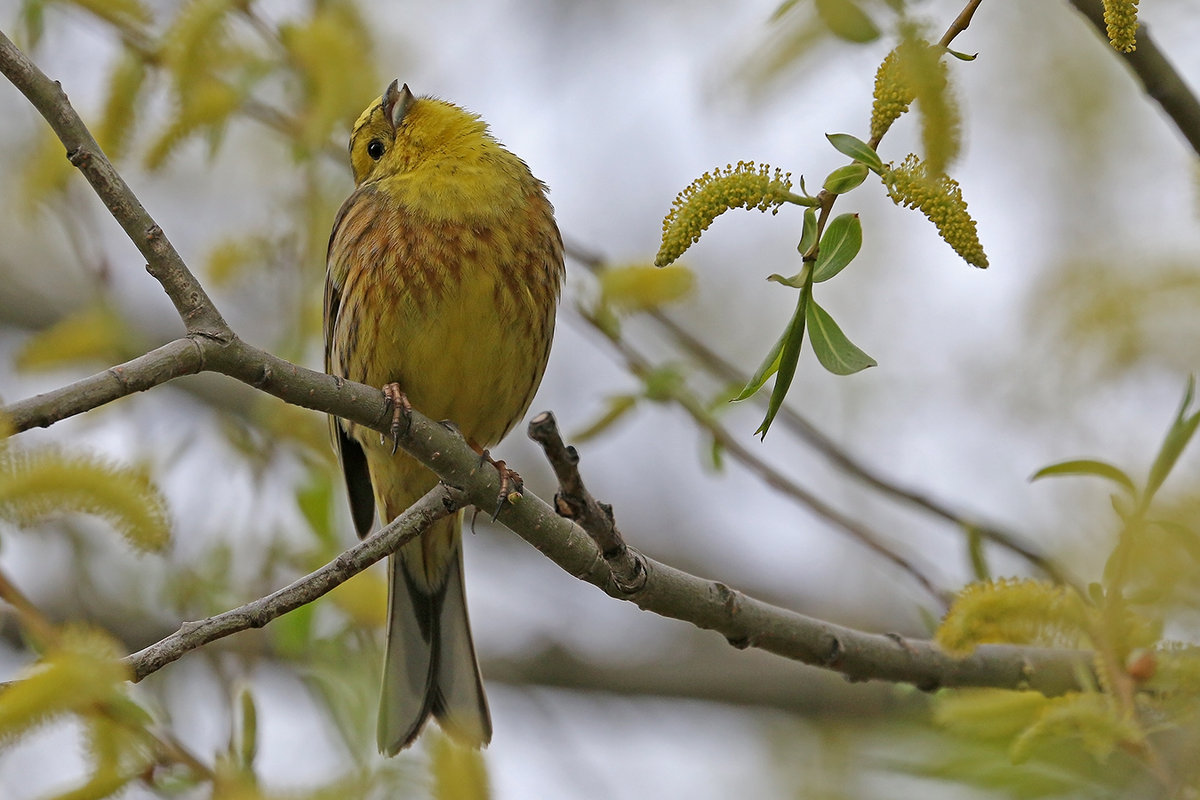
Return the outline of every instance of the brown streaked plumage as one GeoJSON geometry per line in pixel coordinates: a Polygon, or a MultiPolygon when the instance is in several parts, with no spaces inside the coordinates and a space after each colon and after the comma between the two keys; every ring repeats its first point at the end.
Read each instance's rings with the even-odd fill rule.
{"type": "MultiPolygon", "coordinates": [[[[325,299],[326,368],[330,373],[371,385],[399,384],[413,406],[430,417],[451,421],[479,449],[496,444],[525,413],[539,384],[548,357],[563,269],[562,243],[544,187],[523,163],[495,141],[479,118],[441,100],[414,97],[395,83],[359,117],[351,137],[350,152],[357,187],[337,214],[329,242],[325,299]]],[[[391,754],[413,742],[430,714],[460,743],[483,747],[491,738],[491,725],[471,639],[462,591],[461,514],[436,524],[391,559],[388,642],[378,734],[380,750],[391,754]]],[[[389,522],[434,485],[437,476],[371,431],[334,419],[334,434],[359,535],[368,533],[376,510],[389,522]]]]}

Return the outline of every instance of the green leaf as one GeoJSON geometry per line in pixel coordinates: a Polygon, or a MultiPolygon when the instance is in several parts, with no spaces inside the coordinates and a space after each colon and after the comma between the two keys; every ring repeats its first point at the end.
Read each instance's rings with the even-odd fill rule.
{"type": "Polygon", "coordinates": [[[1136,488],[1132,480],[1119,468],[1105,462],[1091,459],[1077,459],[1057,463],[1042,468],[1031,476],[1030,481],[1053,476],[1079,475],[1099,477],[1112,481],[1128,491],[1132,495],[1136,495],[1136,488]]]}
{"type": "Polygon", "coordinates": [[[830,315],[810,298],[807,310],[807,320],[810,342],[819,361],[826,370],[837,375],[849,375],[877,365],[876,361],[852,343],[845,335],[830,315]]]}
{"type": "Polygon", "coordinates": [[[246,771],[252,771],[257,754],[258,730],[257,708],[253,696],[248,687],[243,687],[239,693],[237,711],[238,723],[235,729],[237,742],[231,741],[231,752],[235,755],[239,767],[246,771]]]}
{"type": "Polygon", "coordinates": [[[742,389],[730,402],[738,402],[752,397],[778,369],[784,344],[789,336],[794,319],[793,319],[773,346],[758,369],[742,389]]]}
{"type": "Polygon", "coordinates": [[[709,455],[711,460],[711,466],[714,471],[719,472],[723,471],[724,467],[724,461],[723,456],[725,448],[723,444],[714,437],[711,442],[709,455]]]}
{"type": "Polygon", "coordinates": [[[944,52],[959,60],[967,62],[971,62],[977,59],[979,53],[973,54],[969,54],[948,48],[946,48],[944,52]]]}
{"type": "Polygon", "coordinates": [[[1143,508],[1149,503],[1168,475],[1184,449],[1200,425],[1200,410],[1188,417],[1188,411],[1194,398],[1195,382],[1194,376],[1189,376],[1183,401],[1177,414],[1150,469],[1143,497],[1143,508]]]}
{"type": "Polygon", "coordinates": [[[797,4],[800,0],[785,0],[775,9],[770,18],[770,22],[775,22],[781,18],[797,4]]]}
{"type": "Polygon", "coordinates": [[[25,41],[20,43],[27,49],[34,49],[41,39],[44,31],[44,20],[45,0],[26,0],[21,6],[20,19],[23,30],[25,41]]]}
{"type": "Polygon", "coordinates": [[[850,0],[816,0],[816,8],[820,18],[837,37],[856,43],[872,42],[880,36],[880,30],[871,18],[855,3],[850,0]]]}
{"type": "Polygon", "coordinates": [[[803,288],[807,280],[808,267],[806,264],[799,272],[791,276],[784,276],[777,273],[773,273],[767,277],[768,281],[777,283],[797,289],[803,288]]]}
{"type": "Polygon", "coordinates": [[[849,134],[839,133],[835,134],[826,134],[828,140],[838,151],[864,164],[870,169],[878,174],[882,174],[885,166],[876,151],[867,143],[849,134]]]}
{"type": "Polygon", "coordinates": [[[677,398],[685,377],[679,366],[668,364],[650,371],[644,378],[644,396],[654,402],[667,402],[677,398]]]}
{"type": "Polygon", "coordinates": [[[274,621],[267,629],[276,653],[285,658],[301,659],[308,653],[313,637],[316,604],[310,603],[298,608],[274,621]]]}
{"type": "Polygon", "coordinates": [[[815,209],[811,208],[806,208],[804,212],[803,219],[802,236],[797,250],[803,255],[807,255],[816,243],[817,239],[817,217],[815,209]]]}
{"type": "Polygon", "coordinates": [[[850,213],[837,216],[827,227],[821,241],[812,280],[817,283],[825,281],[835,276],[858,254],[862,243],[862,227],[857,214],[850,213]]]}
{"type": "Polygon", "coordinates": [[[776,366],[776,377],[764,419],[755,433],[764,438],[787,393],[794,376],[804,336],[806,314],[811,290],[811,272],[809,285],[800,291],[797,307],[784,338],[776,366]]]}
{"type": "Polygon", "coordinates": [[[826,191],[836,194],[843,194],[861,185],[869,173],[869,168],[864,164],[857,162],[836,169],[827,176],[823,186],[826,191]]]}

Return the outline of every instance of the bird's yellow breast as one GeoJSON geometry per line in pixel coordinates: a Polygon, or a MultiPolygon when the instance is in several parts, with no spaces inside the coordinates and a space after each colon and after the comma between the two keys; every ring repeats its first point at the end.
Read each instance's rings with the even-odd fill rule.
{"type": "Polygon", "coordinates": [[[547,358],[561,271],[561,244],[546,201],[537,189],[524,190],[518,209],[497,215],[486,206],[478,213],[458,213],[456,220],[432,218],[380,187],[365,186],[352,196],[341,213],[330,245],[330,276],[341,299],[332,337],[331,367],[345,377],[374,386],[397,382],[415,407],[431,417],[452,420],[467,438],[483,448],[497,442],[527,409],[547,358]]]}

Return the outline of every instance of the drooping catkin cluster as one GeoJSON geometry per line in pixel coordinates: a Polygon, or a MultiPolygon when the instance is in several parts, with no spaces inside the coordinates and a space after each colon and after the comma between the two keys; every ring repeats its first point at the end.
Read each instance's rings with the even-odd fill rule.
{"type": "Polygon", "coordinates": [[[1137,14],[1137,8],[1139,0],[1103,0],[1104,14],[1108,37],[1112,46],[1120,52],[1128,53],[1136,50],[1137,14]]]}
{"type": "Polygon", "coordinates": [[[882,177],[889,195],[897,204],[919,210],[934,223],[941,236],[968,264],[985,269],[989,263],[979,240],[975,221],[970,217],[958,183],[943,173],[931,174],[927,165],[910,153],[899,167],[888,166],[882,177]]]}
{"type": "Polygon", "coordinates": [[[662,242],[654,263],[660,267],[673,263],[697,240],[714,219],[728,209],[740,208],[777,211],[779,206],[790,198],[792,185],[789,173],[784,173],[767,165],[748,161],[739,161],[736,166],[730,165],[707,172],[694,181],[677,196],[663,222],[662,242]]]}
{"type": "Polygon", "coordinates": [[[914,99],[920,104],[921,133],[926,161],[938,172],[944,172],[958,155],[960,138],[959,132],[960,122],[958,107],[950,90],[948,65],[943,59],[944,49],[925,40],[915,26],[904,26],[900,43],[885,58],[876,73],[870,128],[873,140],[881,138],[898,118],[907,111],[914,99]]]}

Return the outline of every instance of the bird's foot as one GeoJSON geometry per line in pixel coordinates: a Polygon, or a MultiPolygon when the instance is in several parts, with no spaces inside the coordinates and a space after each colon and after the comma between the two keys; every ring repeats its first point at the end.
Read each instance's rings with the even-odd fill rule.
{"type": "Polygon", "coordinates": [[[498,471],[500,479],[500,489],[498,495],[496,508],[491,519],[495,521],[506,503],[515,503],[523,495],[523,480],[517,472],[507,467],[505,461],[493,459],[488,451],[471,445],[481,456],[482,461],[489,463],[498,471]]]}
{"type": "MultiPolygon", "coordinates": [[[[398,384],[394,382],[385,385],[382,389],[384,396],[391,403],[393,416],[390,431],[392,445],[391,452],[394,456],[398,449],[398,443],[402,433],[407,433],[411,423],[411,418],[412,407],[407,397],[398,384]],[[402,419],[404,421],[403,428],[401,423],[402,419]]],[[[381,433],[381,445],[385,440],[381,433]]]]}

